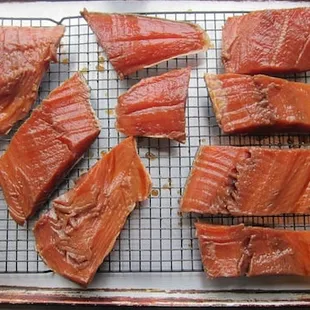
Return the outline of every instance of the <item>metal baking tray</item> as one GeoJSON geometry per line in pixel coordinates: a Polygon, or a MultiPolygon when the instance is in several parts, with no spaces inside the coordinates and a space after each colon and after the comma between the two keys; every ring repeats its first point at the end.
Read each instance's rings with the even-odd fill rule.
{"type": "MultiPolygon", "coordinates": [[[[0,25],[37,26],[50,26],[61,24],[66,26],[66,32],[58,52],[59,63],[51,65],[41,85],[37,105],[53,89],[78,70],[82,71],[91,89],[91,102],[101,123],[101,134],[78,164],[55,191],[51,199],[73,187],[75,180],[98,160],[102,154],[120,142],[124,137],[118,134],[114,127],[115,118],[114,109],[118,96],[143,77],[157,75],[172,69],[190,65],[192,69],[186,113],[187,117],[187,140],[185,145],[166,140],[142,138],[137,139],[139,153],[153,180],[152,196],[136,208],[130,216],[112,252],[99,269],[93,282],[87,290],[51,272],[36,253],[32,228],[40,212],[23,227],[18,226],[9,216],[3,196],[0,191],[0,303],[43,303],[196,306],[245,305],[310,305],[310,279],[291,277],[268,277],[208,280],[204,275],[193,224],[198,217],[190,214],[180,214],[178,203],[195,154],[199,145],[245,145],[281,148],[309,148],[310,136],[281,134],[265,136],[250,135],[242,136],[223,135],[216,122],[203,78],[205,72],[221,73],[223,69],[220,58],[221,52],[221,29],[226,19],[230,16],[243,14],[249,10],[270,7],[291,7],[301,5],[293,2],[245,3],[176,2],[160,3],[145,2],[83,3],[59,3],[56,8],[49,3],[36,3],[45,15],[40,16],[40,9],[34,10],[33,4],[0,4],[0,25]],[[184,20],[196,23],[207,31],[214,45],[208,52],[175,59],[137,73],[120,82],[108,59],[100,64],[105,70],[97,69],[103,53],[92,32],[78,12],[84,5],[90,10],[135,12],[175,20],[184,20]],[[74,16],[58,18],[75,12],[74,16]]],[[[208,220],[215,223],[235,224],[242,222],[286,229],[310,229],[310,216],[246,217],[210,216],[208,220]]],[[[310,83],[310,72],[299,74],[284,75],[287,79],[310,83]]],[[[8,137],[0,137],[0,151],[5,150],[18,126],[17,125],[8,137]]],[[[46,204],[44,213],[51,205],[46,204]]]]}

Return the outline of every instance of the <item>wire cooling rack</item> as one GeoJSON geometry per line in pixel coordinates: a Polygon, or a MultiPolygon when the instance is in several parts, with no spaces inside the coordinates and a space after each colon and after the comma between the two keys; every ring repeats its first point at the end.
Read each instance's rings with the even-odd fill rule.
{"type": "MultiPolygon", "coordinates": [[[[203,78],[205,72],[219,73],[223,72],[221,61],[221,33],[224,22],[230,16],[243,14],[245,12],[210,12],[206,13],[196,12],[176,12],[174,13],[155,13],[146,15],[176,20],[185,20],[198,24],[207,31],[214,45],[208,52],[175,59],[145,70],[140,71],[124,80],[120,81],[108,60],[104,59],[104,55],[88,25],[81,17],[65,17],[59,24],[66,25],[66,32],[58,52],[59,63],[51,65],[41,84],[37,104],[45,98],[49,92],[79,69],[83,73],[91,89],[92,105],[101,123],[101,133],[90,149],[53,194],[51,200],[74,186],[74,181],[100,158],[102,154],[118,144],[123,138],[114,128],[115,119],[114,110],[118,96],[144,77],[158,75],[171,69],[189,66],[193,67],[191,77],[186,111],[187,119],[187,140],[185,145],[163,139],[138,138],[138,151],[153,180],[153,188],[151,197],[132,212],[112,252],[102,265],[99,272],[167,272],[182,272],[203,271],[194,229],[195,215],[179,214],[179,200],[194,157],[200,144],[219,145],[246,145],[272,147],[308,147],[310,139],[310,135],[288,135],[282,134],[266,136],[249,135],[245,136],[223,135],[217,124],[203,78]]],[[[36,253],[32,228],[40,213],[33,218],[23,227],[18,226],[9,216],[2,192],[0,198],[0,273],[42,273],[51,272],[36,253]]],[[[213,216],[207,217],[211,222],[233,224],[240,222],[246,222],[284,228],[303,229],[310,228],[310,220],[308,216],[299,216],[288,215],[267,217],[245,217],[213,216]]],[[[1,25],[34,26],[52,26],[58,23],[48,19],[14,19],[0,18],[1,25]]],[[[310,72],[293,75],[285,75],[287,79],[303,82],[310,82],[310,72]]],[[[0,138],[0,150],[4,152],[19,123],[7,138],[0,138]]],[[[52,205],[49,201],[41,212],[45,212],[52,205]]]]}

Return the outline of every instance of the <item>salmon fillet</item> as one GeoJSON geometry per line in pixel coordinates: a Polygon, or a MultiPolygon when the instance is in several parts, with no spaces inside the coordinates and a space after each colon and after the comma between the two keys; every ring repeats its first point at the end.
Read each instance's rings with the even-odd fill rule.
{"type": "Polygon", "coordinates": [[[0,81],[0,135],[7,134],[16,122],[26,117],[30,110],[36,99],[41,80],[51,61],[57,62],[56,52],[61,39],[65,30],[64,26],[58,26],[46,28],[42,27],[0,27],[0,68],[1,72],[0,81]]]}
{"type": "Polygon", "coordinates": [[[112,14],[89,12],[85,9],[81,13],[96,36],[98,41],[108,56],[111,63],[121,79],[128,75],[144,68],[150,67],[167,60],[184,55],[192,54],[207,50],[210,46],[210,41],[206,33],[200,26],[189,23],[129,14],[112,14]]]}
{"type": "Polygon", "coordinates": [[[60,197],[53,201],[53,208],[39,219],[34,228],[37,251],[49,267],[54,271],[84,286],[89,284],[99,266],[112,249],[119,234],[128,216],[134,208],[137,202],[147,199],[151,189],[151,180],[136,151],[136,143],[134,137],[129,137],[114,148],[95,164],[88,172],[79,179],[75,187],[60,197]]]}
{"type": "Polygon", "coordinates": [[[251,147],[202,146],[201,146],[198,151],[190,174],[186,184],[184,194],[181,200],[181,211],[213,214],[250,215],[274,215],[290,213],[310,214],[310,150],[303,149],[285,150],[268,149],[251,147]]]}
{"type": "Polygon", "coordinates": [[[26,219],[33,215],[37,208],[43,204],[56,185],[90,146],[100,132],[100,126],[89,101],[89,89],[82,75],[77,73],[52,92],[32,114],[30,118],[22,125],[12,139],[7,150],[0,159],[0,184],[12,218],[19,224],[23,224],[26,219]]]}
{"type": "Polygon", "coordinates": [[[115,110],[117,119],[116,124],[116,129],[121,132],[129,136],[142,136],[160,138],[169,138],[184,143],[186,138],[185,127],[185,107],[191,68],[185,68],[183,69],[173,70],[162,75],[143,79],[118,98],[118,103],[115,110]]]}
{"type": "Polygon", "coordinates": [[[228,73],[219,75],[211,74],[206,74],[205,79],[218,123],[224,132],[229,134],[265,131],[281,131],[292,132],[303,131],[310,132],[310,84],[291,82],[283,79],[260,75],[252,76],[228,73]]]}
{"type": "Polygon", "coordinates": [[[235,73],[253,74],[258,73],[297,72],[310,70],[310,8],[296,8],[292,9],[268,10],[254,12],[241,16],[229,17],[223,28],[222,39],[222,58],[226,72],[235,73]]]}
{"type": "Polygon", "coordinates": [[[213,225],[201,223],[195,223],[202,261],[207,276],[212,278],[221,277],[255,276],[266,275],[287,275],[310,276],[310,267],[308,262],[310,255],[310,231],[295,231],[281,230],[258,227],[246,227],[242,224],[233,226],[229,226],[213,225]]]}

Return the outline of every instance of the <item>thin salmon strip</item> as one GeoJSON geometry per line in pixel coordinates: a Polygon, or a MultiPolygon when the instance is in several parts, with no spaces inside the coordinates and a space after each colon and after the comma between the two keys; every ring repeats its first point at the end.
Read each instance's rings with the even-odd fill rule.
{"type": "Polygon", "coordinates": [[[291,82],[283,79],[260,75],[252,76],[228,73],[219,75],[211,74],[206,74],[205,79],[218,123],[224,132],[230,134],[241,133],[264,132],[277,132],[281,131],[292,132],[304,131],[305,132],[310,132],[310,84],[291,82]]]}
{"type": "Polygon", "coordinates": [[[310,231],[294,231],[257,227],[246,227],[242,224],[233,226],[229,226],[213,225],[201,223],[195,223],[199,243],[202,261],[207,276],[211,278],[224,277],[254,276],[269,275],[287,275],[310,276],[310,268],[309,264],[310,252],[310,231]]]}
{"type": "Polygon", "coordinates": [[[0,80],[0,135],[7,134],[15,123],[20,120],[25,118],[36,100],[39,87],[41,80],[51,61],[57,62],[56,53],[57,49],[65,30],[64,26],[46,27],[13,27],[0,27],[0,69],[1,73],[0,80]]]}
{"type": "Polygon", "coordinates": [[[137,153],[135,138],[129,137],[111,150],[92,167],[89,172],[81,177],[74,188],[58,198],[54,200],[52,209],[38,220],[34,228],[37,251],[49,267],[54,271],[84,286],[88,285],[93,278],[99,266],[112,249],[119,234],[125,223],[128,216],[135,207],[136,202],[146,200],[151,191],[151,180],[137,153]]]}
{"type": "Polygon", "coordinates": [[[95,116],[89,100],[89,89],[82,75],[77,73],[52,92],[32,114],[30,118],[22,125],[12,139],[7,150],[0,159],[0,183],[12,218],[19,224],[23,224],[46,200],[55,187],[89,147],[98,135],[100,131],[100,124],[95,116]]]}
{"type": "Polygon", "coordinates": [[[229,17],[223,28],[222,39],[222,59],[227,73],[239,73],[248,74],[265,73],[288,72],[297,72],[310,70],[310,8],[296,8],[292,9],[268,10],[254,12],[241,16],[229,17]]]}
{"type": "Polygon", "coordinates": [[[189,23],[130,14],[112,14],[89,12],[85,9],[81,13],[97,37],[98,43],[102,46],[115,70],[121,78],[144,68],[150,67],[167,60],[184,55],[192,54],[207,50],[211,46],[210,41],[206,33],[200,26],[189,23]]]}
{"type": "Polygon", "coordinates": [[[117,130],[129,136],[142,136],[160,138],[166,138],[173,139],[185,144],[186,135],[185,130],[185,107],[187,96],[191,68],[185,68],[183,69],[173,70],[159,76],[147,78],[143,79],[118,98],[118,103],[115,110],[117,118],[116,125],[117,130]]]}
{"type": "Polygon", "coordinates": [[[310,214],[310,150],[303,149],[285,150],[269,149],[250,147],[208,146],[201,146],[198,151],[181,200],[181,211],[212,214],[253,215],[261,216],[266,215],[276,215],[289,213],[310,214]]]}

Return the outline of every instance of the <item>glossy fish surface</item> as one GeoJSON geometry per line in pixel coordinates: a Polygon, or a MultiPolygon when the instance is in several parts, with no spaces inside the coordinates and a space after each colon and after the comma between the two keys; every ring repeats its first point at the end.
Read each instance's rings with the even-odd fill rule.
{"type": "Polygon", "coordinates": [[[121,78],[144,68],[150,67],[167,60],[180,56],[196,53],[207,50],[211,44],[206,32],[199,26],[191,23],[169,20],[139,15],[127,14],[113,14],[93,12],[89,12],[85,9],[81,13],[95,34],[99,43],[106,53],[111,63],[121,78]]]}
{"type": "Polygon", "coordinates": [[[0,28],[0,130],[0,134],[3,135],[8,133],[16,122],[26,117],[33,105],[37,97],[39,86],[44,74],[48,68],[51,61],[56,62],[57,60],[56,53],[61,39],[64,34],[65,26],[45,27],[28,27],[4,26],[0,28]]]}
{"type": "Polygon", "coordinates": [[[117,118],[116,125],[117,130],[129,136],[140,136],[160,138],[167,138],[175,140],[179,142],[185,143],[186,136],[185,129],[185,106],[187,97],[190,74],[190,68],[184,68],[170,71],[159,76],[146,78],[142,80],[127,91],[118,98],[118,103],[115,110],[117,118]]]}
{"type": "Polygon", "coordinates": [[[34,229],[37,251],[49,267],[54,271],[84,286],[89,285],[99,266],[112,249],[116,240],[122,229],[128,216],[135,207],[136,202],[146,200],[151,190],[151,180],[137,153],[135,138],[129,137],[115,147],[95,164],[88,172],[80,177],[74,188],[64,194],[53,201],[53,208],[38,220],[34,229]]]}
{"type": "Polygon", "coordinates": [[[11,215],[18,224],[23,224],[47,199],[55,187],[91,145],[100,132],[100,125],[91,106],[89,89],[82,75],[77,73],[53,90],[45,100],[32,113],[30,118],[26,120],[13,137],[5,153],[0,159],[0,183],[11,215]]]}
{"type": "Polygon", "coordinates": [[[249,147],[215,146],[201,146],[198,151],[185,187],[184,194],[181,200],[181,211],[211,214],[230,214],[236,216],[255,215],[259,216],[276,215],[288,213],[310,214],[310,150],[304,149],[272,149],[249,147]]]}
{"type": "Polygon", "coordinates": [[[223,277],[255,276],[270,275],[287,275],[310,276],[309,258],[310,254],[310,231],[294,231],[257,227],[249,227],[242,224],[233,226],[225,226],[200,223],[196,223],[196,233],[198,238],[202,261],[207,276],[212,278],[223,277]]]}
{"type": "Polygon", "coordinates": [[[246,75],[228,73],[219,75],[211,74],[206,74],[205,79],[218,123],[224,132],[230,134],[241,133],[264,132],[268,133],[273,132],[310,132],[310,84],[293,82],[278,78],[271,77],[264,75],[256,75],[252,76],[246,75]]]}
{"type": "Polygon", "coordinates": [[[229,17],[223,28],[222,37],[222,58],[226,73],[232,73],[254,74],[261,73],[298,72],[310,70],[310,8],[294,8],[292,9],[266,10],[253,12],[242,16],[229,17]]]}

